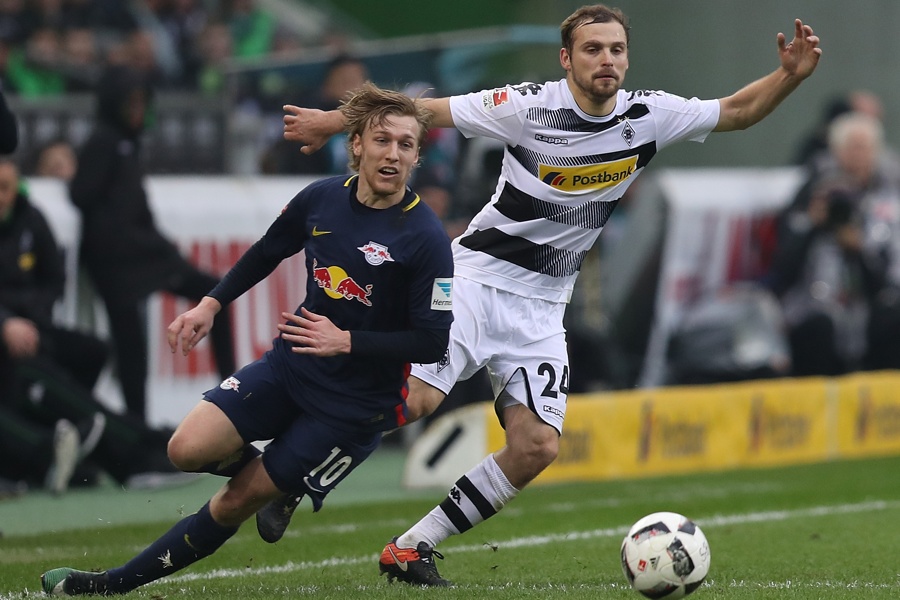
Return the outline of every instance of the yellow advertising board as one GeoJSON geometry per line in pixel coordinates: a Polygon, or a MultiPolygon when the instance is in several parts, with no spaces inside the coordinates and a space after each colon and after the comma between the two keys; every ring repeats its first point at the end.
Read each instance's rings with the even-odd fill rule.
{"type": "Polygon", "coordinates": [[[878,372],[853,375],[836,380],[838,403],[838,424],[836,438],[838,452],[841,456],[854,457],[895,454],[900,453],[900,375],[896,372],[878,372]]]}
{"type": "MultiPolygon", "coordinates": [[[[558,459],[538,478],[540,482],[597,480],[812,462],[824,460],[835,455],[839,446],[834,440],[838,415],[836,395],[829,392],[829,379],[810,378],[751,382],[726,385],[690,386],[596,394],[570,397],[558,459]]],[[[504,435],[495,418],[490,418],[488,428],[488,444],[491,452],[503,446],[504,435]]],[[[895,441],[900,451],[900,399],[898,395],[898,435],[895,441]]]]}

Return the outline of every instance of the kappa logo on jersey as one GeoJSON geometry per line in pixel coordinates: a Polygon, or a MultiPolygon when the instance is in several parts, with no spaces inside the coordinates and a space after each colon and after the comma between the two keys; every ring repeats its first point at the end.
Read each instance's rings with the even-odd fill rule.
{"type": "Polygon", "coordinates": [[[452,278],[435,278],[432,291],[431,306],[432,310],[448,311],[452,310],[452,278]]]}
{"type": "Polygon", "coordinates": [[[541,164],[539,168],[539,178],[547,185],[564,192],[575,192],[594,189],[600,189],[618,184],[632,175],[636,169],[637,155],[619,161],[575,167],[568,167],[550,166],[541,164]]]}
{"type": "Polygon", "coordinates": [[[546,136],[538,133],[534,135],[535,140],[546,143],[556,145],[568,145],[569,141],[567,139],[558,137],[546,136]]]}
{"type": "Polygon", "coordinates": [[[334,299],[339,299],[356,300],[368,306],[373,306],[368,298],[372,292],[373,284],[361,286],[340,267],[336,266],[324,267],[318,267],[317,259],[313,260],[313,277],[319,287],[323,289],[327,296],[334,299]]]}
{"type": "Polygon", "coordinates": [[[221,382],[219,387],[224,390],[232,390],[236,392],[239,392],[240,381],[234,376],[231,376],[221,382]]]}
{"type": "Polygon", "coordinates": [[[485,93],[482,98],[484,107],[487,111],[507,103],[509,100],[509,88],[498,88],[485,93]]]}
{"type": "Polygon", "coordinates": [[[386,246],[370,241],[369,243],[357,248],[364,253],[366,261],[373,266],[378,266],[385,262],[394,262],[386,246]]]}
{"type": "Polygon", "coordinates": [[[564,413],[560,410],[552,406],[548,405],[543,405],[543,411],[554,415],[560,418],[564,418],[564,413]]]}

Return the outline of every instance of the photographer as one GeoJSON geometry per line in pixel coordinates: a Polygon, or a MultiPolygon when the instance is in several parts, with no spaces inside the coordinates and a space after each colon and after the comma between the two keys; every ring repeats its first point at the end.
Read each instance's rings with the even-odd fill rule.
{"type": "Polygon", "coordinates": [[[841,373],[856,369],[900,369],[900,161],[885,147],[883,126],[879,120],[866,114],[851,111],[834,119],[828,130],[828,146],[811,165],[809,176],[791,206],[781,218],[779,239],[770,280],[773,290],[781,297],[791,334],[797,375],[841,373]]]}
{"type": "Polygon", "coordinates": [[[779,218],[778,242],[770,275],[771,288],[781,300],[790,343],[794,376],[839,375],[862,367],[867,347],[867,327],[871,302],[883,282],[884,269],[865,258],[863,251],[864,228],[859,195],[846,185],[838,182],[826,182],[813,189],[805,206],[795,204],[779,218]]]}

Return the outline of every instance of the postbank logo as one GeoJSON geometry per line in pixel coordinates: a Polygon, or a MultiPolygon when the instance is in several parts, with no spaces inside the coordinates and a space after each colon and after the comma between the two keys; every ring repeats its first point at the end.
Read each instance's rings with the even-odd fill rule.
{"type": "Polygon", "coordinates": [[[546,184],[561,191],[570,192],[576,192],[595,189],[600,189],[618,184],[632,175],[636,169],[637,155],[623,160],[613,162],[573,167],[566,167],[552,166],[541,164],[539,168],[539,178],[546,184]]]}

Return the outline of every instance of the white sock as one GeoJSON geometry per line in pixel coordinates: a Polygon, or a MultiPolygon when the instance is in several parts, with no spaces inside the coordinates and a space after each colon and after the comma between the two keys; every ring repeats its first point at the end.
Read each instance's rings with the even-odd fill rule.
{"type": "Polygon", "coordinates": [[[446,499],[437,506],[405,533],[398,538],[397,547],[415,548],[420,540],[425,542],[433,548],[452,535],[464,532],[495,514],[514,498],[519,490],[512,486],[494,459],[493,455],[489,455],[480,463],[459,479],[451,489],[446,499]]]}

